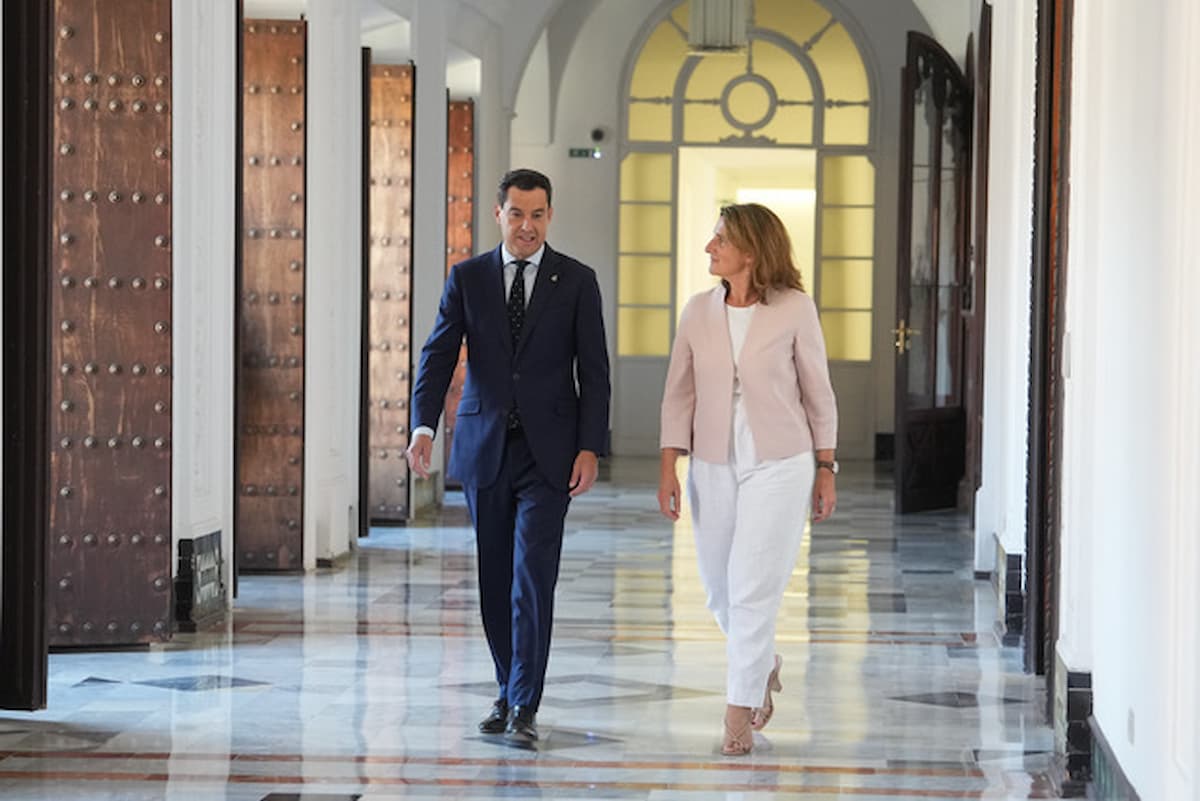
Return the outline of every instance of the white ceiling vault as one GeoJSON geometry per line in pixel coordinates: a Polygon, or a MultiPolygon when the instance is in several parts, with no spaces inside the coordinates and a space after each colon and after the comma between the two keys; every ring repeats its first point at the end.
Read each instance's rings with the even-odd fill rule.
{"type": "MultiPolygon", "coordinates": [[[[481,69],[481,59],[489,52],[498,56],[505,105],[511,109],[528,59],[541,33],[552,21],[561,7],[591,7],[596,0],[358,0],[361,4],[364,32],[370,35],[370,29],[386,25],[387,15],[411,23],[423,4],[436,4],[444,7],[449,21],[448,84],[452,97],[478,97],[479,85],[467,86],[462,83],[471,73],[472,65],[476,73],[481,69]]],[[[409,44],[396,40],[384,47],[377,34],[372,40],[373,50],[380,47],[388,60],[403,61],[409,58],[409,44]]]]}
{"type": "MultiPolygon", "coordinates": [[[[444,6],[450,23],[447,57],[447,84],[453,98],[479,98],[484,55],[498,56],[504,107],[514,109],[519,88],[530,58],[544,30],[547,34],[546,65],[550,79],[550,103],[557,95],[557,78],[561,75],[581,27],[595,7],[607,0],[359,0],[364,46],[370,46],[376,63],[402,63],[411,60],[411,23],[422,4],[432,3],[444,6]]],[[[973,20],[977,18],[981,0],[911,0],[927,21],[933,34],[961,62],[973,20]]],[[[296,18],[304,13],[307,0],[245,0],[246,16],[296,18]]]]}

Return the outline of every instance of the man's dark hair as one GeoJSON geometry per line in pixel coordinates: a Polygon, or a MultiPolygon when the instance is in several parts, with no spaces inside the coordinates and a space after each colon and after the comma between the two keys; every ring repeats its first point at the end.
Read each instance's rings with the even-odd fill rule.
{"type": "Polygon", "coordinates": [[[523,191],[529,191],[540,188],[545,191],[547,198],[547,206],[552,205],[551,200],[552,191],[550,179],[542,173],[531,169],[521,168],[508,171],[499,182],[497,201],[498,205],[503,206],[507,199],[508,191],[511,186],[523,191]]]}

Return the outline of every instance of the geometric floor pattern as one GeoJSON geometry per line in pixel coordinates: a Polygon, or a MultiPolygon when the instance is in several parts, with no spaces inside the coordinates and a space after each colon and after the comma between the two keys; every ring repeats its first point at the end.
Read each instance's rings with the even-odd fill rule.
{"type": "Polygon", "coordinates": [[[543,738],[534,749],[515,749],[475,729],[496,693],[478,615],[473,541],[461,495],[450,493],[443,511],[405,527],[374,529],[346,563],[301,576],[244,575],[231,619],[145,651],[56,653],[51,656],[49,707],[38,713],[0,712],[0,799],[227,801],[438,799],[683,799],[911,801],[934,798],[1013,799],[1053,797],[1046,776],[1053,745],[1041,679],[1022,673],[1021,653],[997,640],[995,591],[974,576],[970,528],[954,513],[894,514],[889,472],[868,462],[842,464],[837,516],[807,531],[779,615],[777,649],[784,659],[775,715],[749,755],[732,759],[719,754],[725,658],[723,638],[704,606],[689,518],[666,522],[654,502],[657,459],[620,459],[604,463],[601,483],[573,503],[567,521],[546,690],[538,721],[543,738]]]}

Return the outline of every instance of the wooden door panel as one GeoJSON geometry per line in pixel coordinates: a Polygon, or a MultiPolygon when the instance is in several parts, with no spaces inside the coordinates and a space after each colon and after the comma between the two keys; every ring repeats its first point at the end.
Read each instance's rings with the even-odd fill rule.
{"type": "MultiPolygon", "coordinates": [[[[446,235],[447,247],[447,274],[453,265],[473,256],[474,182],[474,107],[471,101],[449,102],[448,113],[447,201],[446,235]]],[[[467,345],[464,344],[446,396],[443,423],[447,466],[453,439],[457,408],[466,379],[467,345]]],[[[447,472],[447,480],[453,487],[458,484],[457,480],[447,472]]]]}
{"type": "Polygon", "coordinates": [[[969,314],[966,325],[965,372],[965,404],[967,412],[966,450],[964,464],[965,477],[960,490],[960,504],[974,511],[974,498],[982,482],[983,376],[988,249],[987,234],[988,200],[988,155],[990,147],[991,24],[992,16],[991,6],[986,2],[981,5],[978,44],[973,62],[974,70],[969,79],[975,94],[974,176],[972,217],[974,229],[974,242],[965,291],[964,305],[969,314]]]}
{"type": "Polygon", "coordinates": [[[412,141],[414,68],[410,65],[373,65],[370,76],[370,133],[368,323],[368,380],[366,412],[368,423],[368,505],[371,522],[397,524],[408,519],[409,473],[404,453],[408,443],[411,347],[412,178],[413,168],[412,141]]]}
{"type": "Polygon", "coordinates": [[[169,0],[55,0],[51,186],[53,192],[50,294],[50,487],[47,612],[50,643],[55,646],[101,646],[137,644],[168,639],[171,633],[171,561],[171,20],[169,0]]]}
{"type": "Polygon", "coordinates": [[[919,509],[952,508],[957,502],[957,483],[961,475],[960,465],[954,461],[942,458],[942,454],[961,451],[965,446],[965,417],[961,408],[925,410],[910,416],[904,447],[911,457],[905,476],[904,493],[909,500],[908,505],[919,509]]]}
{"type": "Polygon", "coordinates": [[[303,492],[305,352],[305,228],[306,132],[305,100],[306,24],[300,21],[252,19],[243,21],[242,232],[238,314],[236,497],[236,546],[240,571],[299,570],[303,565],[303,492]]]}

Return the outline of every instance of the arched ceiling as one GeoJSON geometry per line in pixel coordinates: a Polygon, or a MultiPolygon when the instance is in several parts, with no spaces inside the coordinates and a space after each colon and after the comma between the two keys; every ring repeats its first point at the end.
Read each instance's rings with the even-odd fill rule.
{"type": "MultiPolygon", "coordinates": [[[[409,23],[423,2],[445,6],[450,23],[450,47],[447,57],[448,76],[460,81],[479,69],[479,61],[490,51],[499,55],[504,106],[512,109],[530,56],[544,28],[547,33],[551,99],[557,96],[556,76],[560,76],[584,22],[597,5],[607,0],[358,0],[364,34],[369,34],[381,61],[406,61],[410,56],[409,23]]],[[[966,40],[978,15],[981,0],[913,0],[937,40],[961,62],[964,57],[966,40]]],[[[305,12],[306,0],[246,0],[246,15],[295,18],[305,12]]],[[[480,91],[476,80],[474,85],[451,87],[451,92],[460,96],[474,96],[480,91]]]]}

